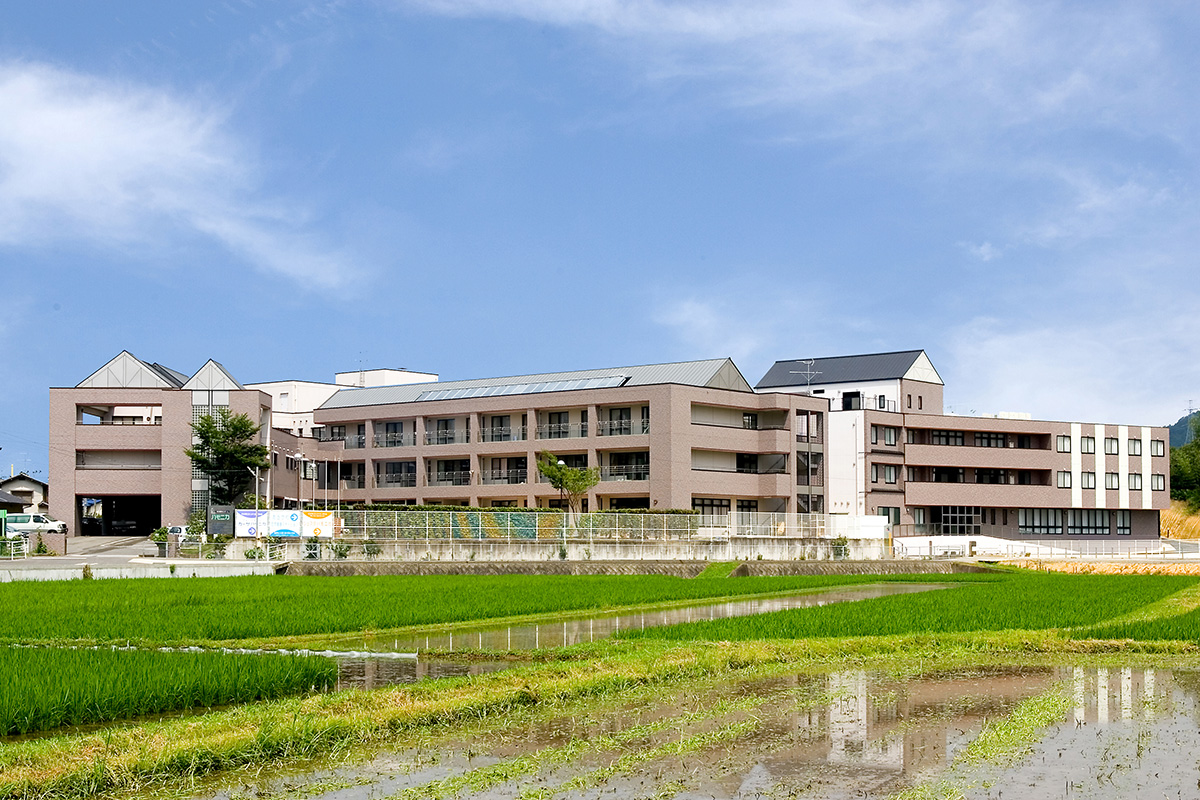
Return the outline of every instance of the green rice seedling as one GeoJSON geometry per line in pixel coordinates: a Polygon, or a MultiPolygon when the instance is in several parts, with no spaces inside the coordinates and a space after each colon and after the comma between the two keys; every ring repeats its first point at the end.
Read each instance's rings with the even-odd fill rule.
{"type": "Polygon", "coordinates": [[[337,682],[337,666],[334,660],[317,657],[83,649],[0,648],[0,735],[22,734],[72,725],[92,724],[199,707],[203,708],[273,698],[330,688],[337,682]]]}
{"type": "MultiPolygon", "coordinates": [[[[883,582],[883,576],[816,576],[700,581],[661,576],[504,576],[293,577],[259,576],[204,579],[150,579],[135,581],[14,582],[0,585],[0,642],[61,641],[91,641],[153,643],[220,641],[378,630],[548,613],[599,610],[667,602],[685,602],[768,593],[800,592],[834,586],[883,582]]],[[[964,575],[889,576],[898,580],[950,581],[1009,580],[1008,576],[964,575]]]]}
{"type": "Polygon", "coordinates": [[[1105,624],[1072,632],[1073,638],[1103,639],[1129,639],[1149,641],[1162,640],[1200,641],[1200,608],[1186,613],[1164,618],[1105,624]]]}
{"type": "Polygon", "coordinates": [[[621,637],[679,640],[718,640],[783,639],[987,631],[1058,629],[1099,623],[1156,601],[1195,583],[1196,578],[1172,576],[1031,575],[1014,575],[1009,580],[965,586],[944,591],[887,597],[857,602],[623,632],[621,637]]]}

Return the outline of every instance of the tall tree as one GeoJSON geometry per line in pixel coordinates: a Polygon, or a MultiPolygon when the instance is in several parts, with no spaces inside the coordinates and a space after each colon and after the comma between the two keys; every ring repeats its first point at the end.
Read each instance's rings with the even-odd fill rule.
{"type": "Polygon", "coordinates": [[[575,468],[559,464],[558,458],[554,454],[544,451],[538,454],[537,468],[553,488],[560,490],[565,496],[569,509],[573,514],[579,510],[581,499],[599,482],[600,473],[598,468],[575,468]]]}
{"type": "Polygon", "coordinates": [[[210,482],[210,500],[217,505],[231,505],[250,488],[254,480],[253,470],[270,468],[267,447],[257,442],[260,428],[247,414],[233,414],[228,408],[220,407],[215,415],[203,415],[192,426],[198,440],[195,446],[185,451],[199,470],[207,476],[210,482]]]}
{"type": "Polygon", "coordinates": [[[1190,511],[1195,512],[1200,509],[1200,414],[1190,420],[1192,431],[1192,440],[1185,445],[1171,448],[1170,454],[1171,498],[1187,502],[1190,511]]]}

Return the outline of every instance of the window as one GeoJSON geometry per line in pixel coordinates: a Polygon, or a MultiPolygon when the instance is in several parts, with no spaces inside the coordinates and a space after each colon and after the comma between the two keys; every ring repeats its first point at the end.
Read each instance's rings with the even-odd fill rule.
{"type": "Polygon", "coordinates": [[[1071,479],[1071,472],[1067,471],[1057,471],[1057,488],[1064,489],[1071,488],[1072,484],[1071,479]]]}
{"type": "Polygon", "coordinates": [[[1164,440],[1151,440],[1151,456],[1165,456],[1165,445],[1164,440]]]}
{"type": "Polygon", "coordinates": [[[945,507],[936,508],[934,523],[938,522],[940,517],[941,533],[944,535],[980,535],[981,512],[979,507],[945,507]]]}
{"type": "Polygon", "coordinates": [[[1069,435],[1059,435],[1056,437],[1057,447],[1057,452],[1062,453],[1071,453],[1071,439],[1069,435]]]}
{"type": "Polygon", "coordinates": [[[1154,491],[1165,491],[1165,474],[1152,474],[1151,479],[1151,489],[1154,491]]]}
{"type": "Polygon", "coordinates": [[[907,444],[915,444],[917,439],[916,435],[916,431],[912,429],[908,429],[906,432],[906,440],[907,444]]]}
{"type": "Polygon", "coordinates": [[[1002,469],[988,468],[975,468],[975,482],[979,484],[1006,484],[1008,479],[1006,470],[1002,469]]]}
{"type": "Polygon", "coordinates": [[[899,467],[895,465],[884,465],[884,482],[887,484],[896,484],[898,479],[899,467]]]}
{"type": "Polygon", "coordinates": [[[917,480],[917,468],[913,467],[906,467],[906,480],[911,482],[917,480]]]}
{"type": "Polygon", "coordinates": [[[1033,439],[1032,435],[1025,434],[1025,435],[1017,435],[1017,449],[1033,449],[1033,439]]]}
{"type": "Polygon", "coordinates": [[[1081,443],[1080,452],[1084,454],[1095,454],[1095,438],[1090,436],[1083,436],[1081,439],[1081,443]]]}
{"type": "Polygon", "coordinates": [[[1110,534],[1109,525],[1109,514],[1108,510],[1092,509],[1068,509],[1067,531],[1068,535],[1106,535],[1110,534]]]}
{"type": "Polygon", "coordinates": [[[737,500],[737,511],[739,514],[752,513],[758,513],[758,500],[737,500]]]}
{"type": "Polygon", "coordinates": [[[879,395],[877,399],[877,407],[881,410],[885,410],[887,405],[887,400],[885,395],[879,395]]]}
{"type": "Polygon", "coordinates": [[[1104,439],[1105,453],[1107,455],[1119,455],[1119,440],[1114,437],[1107,437],[1104,439]]]}
{"type": "Polygon", "coordinates": [[[726,499],[708,498],[693,498],[692,505],[693,510],[698,512],[702,515],[721,516],[725,516],[730,514],[731,506],[730,500],[726,499]]]}
{"type": "Polygon", "coordinates": [[[1096,477],[1094,472],[1083,472],[1081,475],[1081,488],[1086,489],[1096,489],[1096,477]]]}
{"type": "Polygon", "coordinates": [[[885,507],[881,506],[877,508],[877,514],[888,518],[890,524],[897,525],[900,523],[900,507],[885,507]]]}
{"type": "Polygon", "coordinates": [[[745,429],[758,429],[758,417],[757,413],[748,412],[744,412],[742,416],[742,427],[745,429]]]}
{"type": "Polygon", "coordinates": [[[1114,490],[1119,488],[1119,473],[1107,472],[1105,475],[1105,488],[1109,490],[1114,490]]]}
{"type": "Polygon", "coordinates": [[[922,396],[918,396],[918,410],[922,410],[923,406],[923,398],[922,396]]]}
{"type": "Polygon", "coordinates": [[[871,464],[871,483],[878,483],[878,464],[871,464]]]}
{"type": "Polygon", "coordinates": [[[873,445],[878,443],[878,427],[873,424],[870,428],[870,440],[873,445]]]}
{"type": "Polygon", "coordinates": [[[982,432],[978,432],[974,434],[975,447],[1005,448],[1007,444],[1006,439],[1006,435],[1002,433],[982,432]]]}
{"type": "Polygon", "coordinates": [[[907,408],[911,409],[912,407],[912,395],[908,393],[907,398],[907,408]]]}
{"type": "Polygon", "coordinates": [[[933,467],[933,481],[941,483],[961,483],[965,482],[965,471],[963,468],[943,467],[933,467]]]}
{"type": "Polygon", "coordinates": [[[331,441],[345,440],[346,436],[346,425],[331,425],[329,428],[329,436],[331,441]]]}
{"type": "Polygon", "coordinates": [[[935,445],[951,445],[962,446],[964,443],[964,433],[961,431],[955,431],[935,430],[931,432],[931,443],[935,445]]]}
{"type": "Polygon", "coordinates": [[[1128,449],[1128,454],[1131,456],[1138,456],[1142,455],[1142,440],[1139,438],[1129,438],[1127,443],[1128,449]]]}
{"type": "Polygon", "coordinates": [[[1062,512],[1057,509],[1043,509],[1023,508],[1018,510],[1018,528],[1020,534],[1045,535],[1062,535],[1062,512]]]}
{"type": "Polygon", "coordinates": [[[1117,535],[1131,535],[1131,512],[1127,510],[1119,510],[1114,512],[1116,531],[1117,535]]]}
{"type": "Polygon", "coordinates": [[[1142,475],[1141,473],[1128,473],[1128,485],[1130,490],[1142,490],[1143,486],[1142,475]]]}

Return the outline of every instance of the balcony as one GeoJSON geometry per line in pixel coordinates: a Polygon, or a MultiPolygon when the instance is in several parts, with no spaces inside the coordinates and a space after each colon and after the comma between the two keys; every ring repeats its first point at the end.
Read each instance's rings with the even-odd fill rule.
{"type": "Polygon", "coordinates": [[[601,421],[597,423],[597,435],[602,436],[622,436],[648,434],[650,430],[650,423],[648,419],[641,420],[617,420],[601,421]]]}
{"type": "Polygon", "coordinates": [[[527,469],[512,469],[508,470],[488,470],[483,473],[482,483],[486,485],[521,484],[527,483],[528,477],[528,473],[527,469]]]}
{"type": "Polygon", "coordinates": [[[375,484],[376,488],[411,488],[417,485],[415,472],[410,472],[406,473],[383,473],[375,476],[375,484]]]}
{"type": "Polygon", "coordinates": [[[649,465],[626,465],[624,466],[605,466],[600,468],[600,475],[601,481],[644,481],[649,479],[650,471],[649,465]]]}
{"type": "Polygon", "coordinates": [[[513,426],[511,427],[497,427],[481,428],[478,437],[478,441],[483,442],[497,442],[520,441],[526,440],[527,435],[525,426],[513,426]]]}
{"type": "Polygon", "coordinates": [[[344,489],[364,489],[366,482],[364,475],[345,477],[340,479],[340,487],[344,489]]]}
{"type": "Polygon", "coordinates": [[[588,423],[579,424],[555,423],[553,424],[544,424],[536,426],[536,435],[538,439],[550,439],[583,438],[588,436],[588,423]]]}
{"type": "Polygon", "coordinates": [[[470,442],[469,432],[465,430],[440,430],[438,431],[427,431],[424,435],[424,444],[429,445],[461,444],[470,442]]]}
{"type": "Polygon", "coordinates": [[[408,446],[414,446],[416,443],[416,433],[377,433],[374,437],[374,446],[378,448],[384,448],[408,446]]]}
{"type": "Polygon", "coordinates": [[[469,471],[439,471],[434,473],[430,473],[428,477],[428,485],[433,486],[462,486],[471,485],[472,481],[471,478],[473,474],[469,471]]]}
{"type": "Polygon", "coordinates": [[[344,449],[361,449],[366,447],[366,436],[362,434],[358,434],[354,435],[347,435],[344,440],[344,449]]]}

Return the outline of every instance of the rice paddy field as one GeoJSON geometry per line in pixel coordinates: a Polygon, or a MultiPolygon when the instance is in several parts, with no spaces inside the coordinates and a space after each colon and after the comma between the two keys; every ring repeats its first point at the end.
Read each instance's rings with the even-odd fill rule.
{"type": "MultiPolygon", "coordinates": [[[[983,663],[1060,669],[1082,681],[1076,659],[1135,655],[1148,670],[1164,667],[1200,672],[1200,581],[1195,577],[1167,575],[1078,575],[1021,571],[961,575],[728,578],[734,564],[719,564],[697,580],[660,577],[470,576],[351,578],[278,577],[0,584],[0,690],[0,731],[7,734],[42,731],[37,738],[0,740],[0,798],[187,795],[198,779],[226,775],[235,783],[250,773],[412,740],[422,749],[431,736],[466,736],[471,724],[538,713],[562,726],[666,691],[687,698],[703,682],[873,668],[891,675],[974,669],[983,663]],[[288,638],[507,620],[548,619],[549,615],[788,593],[898,580],[949,584],[946,589],[621,633],[622,638],[558,649],[485,655],[507,659],[503,671],[378,688],[325,691],[335,678],[335,663],[321,658],[76,647],[80,642],[132,643],[143,648],[194,643],[286,642],[288,638]],[[81,724],[95,730],[54,729],[81,724]]],[[[704,726],[694,734],[696,752],[723,747],[704,726]]],[[[735,740],[755,724],[735,714],[726,721],[735,740]]],[[[1055,698],[1052,717],[1065,706],[1061,687],[1048,683],[1038,689],[1055,698]]],[[[652,753],[634,748],[622,756],[631,763],[652,753]]],[[[759,741],[746,733],[751,758],[759,741]]],[[[1095,666],[1093,683],[1108,672],[1095,666]]],[[[845,687],[848,677],[827,684],[845,687]]]]}

